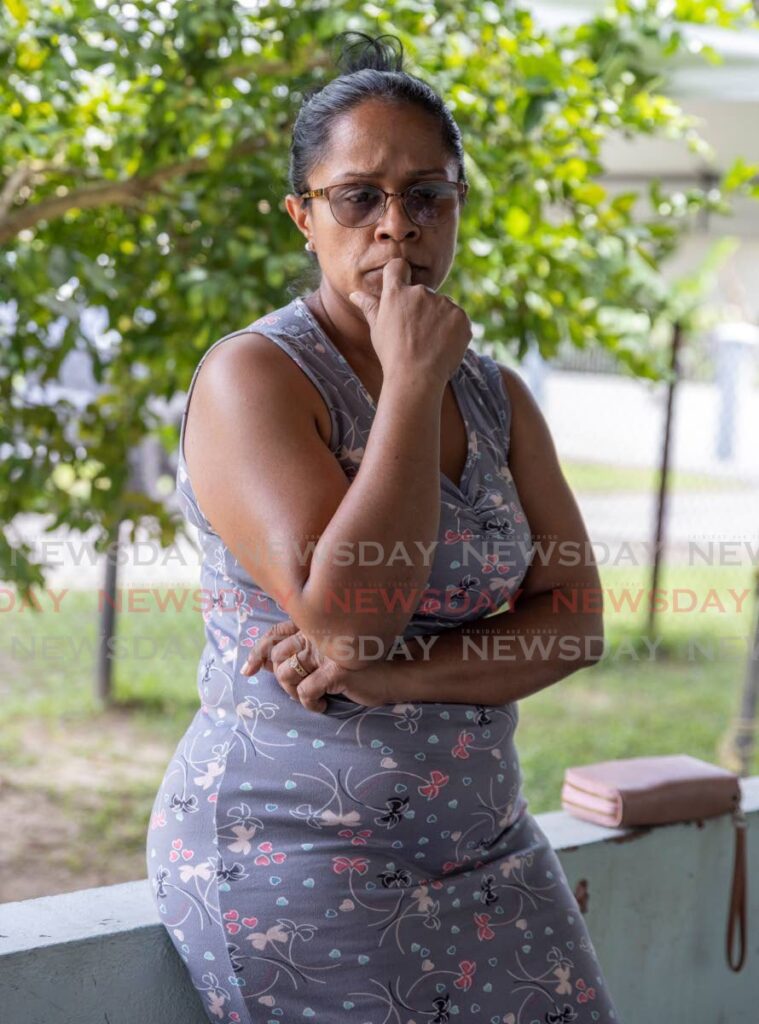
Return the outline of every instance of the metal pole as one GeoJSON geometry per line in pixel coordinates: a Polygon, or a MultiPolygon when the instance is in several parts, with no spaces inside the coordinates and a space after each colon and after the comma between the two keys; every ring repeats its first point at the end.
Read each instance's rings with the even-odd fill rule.
{"type": "Polygon", "coordinates": [[[649,606],[647,628],[648,636],[652,641],[655,622],[655,604],[654,597],[658,584],[668,484],[670,457],[670,447],[675,389],[679,378],[679,353],[682,340],[682,325],[678,321],[673,325],[670,367],[674,375],[667,386],[667,404],[660,467],[660,475],[652,577],[651,582],[651,600],[649,606]]]}
{"type": "Polygon", "coordinates": [[[112,650],[112,639],[115,634],[117,582],[118,572],[118,556],[120,540],[120,522],[107,550],[100,619],[99,644],[97,662],[97,696],[104,705],[112,705],[112,669],[113,665],[112,650]]]}
{"type": "Polygon", "coordinates": [[[749,635],[750,645],[739,718],[735,724],[734,748],[739,760],[739,774],[743,777],[750,776],[755,742],[757,700],[759,695],[759,567],[754,572],[755,621],[753,630],[749,635]]]}

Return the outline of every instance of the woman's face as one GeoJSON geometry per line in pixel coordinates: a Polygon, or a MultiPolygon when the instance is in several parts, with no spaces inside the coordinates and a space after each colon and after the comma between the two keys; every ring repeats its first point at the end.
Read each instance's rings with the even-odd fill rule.
{"type": "MultiPolygon", "coordinates": [[[[306,207],[295,196],[287,195],[287,211],[317,253],[324,285],[351,306],[348,294],[357,289],[378,295],[382,292],[382,266],[393,257],[402,256],[424,268],[412,271],[411,284],[421,283],[436,291],[446,278],[454,259],[459,217],[459,207],[448,221],[436,226],[419,226],[406,215],[400,196],[388,200],[383,216],[373,225],[356,228],[343,226],[333,217],[327,197],[310,198],[306,207]]],[[[458,162],[444,147],[438,121],[414,105],[368,99],[336,121],[331,130],[328,159],[315,167],[309,177],[309,188],[320,188],[336,183],[355,182],[380,186],[387,191],[399,191],[411,184],[428,180],[457,180],[458,162]]]]}

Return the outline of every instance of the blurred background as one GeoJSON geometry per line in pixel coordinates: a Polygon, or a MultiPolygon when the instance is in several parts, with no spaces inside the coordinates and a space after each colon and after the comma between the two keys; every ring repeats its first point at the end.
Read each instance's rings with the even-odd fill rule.
{"type": "Polygon", "coordinates": [[[519,370],[542,408],[593,544],[604,586],[607,650],[603,661],[522,702],[517,743],[532,813],[558,808],[563,769],[569,764],[652,753],[686,752],[748,775],[759,772],[755,736],[759,495],[759,34],[752,4],[693,2],[526,2],[506,10],[488,0],[462,8],[448,3],[330,4],[246,3],[42,3],[14,0],[0,14],[4,62],[0,74],[0,574],[0,813],[0,902],[143,878],[148,811],[169,758],[199,704],[196,675],[205,625],[195,600],[200,561],[194,528],[180,517],[174,494],[179,419],[193,368],[210,343],[314,287],[300,237],[284,211],[290,127],[306,89],[332,76],[330,38],[346,28],[397,33],[418,73],[449,99],[464,137],[472,193],[461,220],[459,255],[444,289],[467,309],[476,327],[473,345],[519,370]]]}

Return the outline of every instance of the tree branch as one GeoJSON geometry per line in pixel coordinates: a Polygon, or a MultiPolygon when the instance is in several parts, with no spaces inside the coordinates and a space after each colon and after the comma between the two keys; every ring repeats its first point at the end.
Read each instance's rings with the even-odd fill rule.
{"type": "MultiPolygon", "coordinates": [[[[29,166],[20,167],[10,175],[0,196],[0,243],[8,242],[21,231],[32,227],[41,221],[51,221],[59,218],[72,209],[91,209],[114,204],[131,205],[138,204],[146,195],[157,192],[164,182],[189,174],[207,170],[211,157],[196,157],[176,164],[156,169],[148,175],[138,176],[122,181],[105,181],[73,191],[64,196],[53,196],[9,213],[13,196],[31,173],[29,166]]],[[[247,141],[231,148],[228,155],[233,158],[264,148],[267,144],[265,138],[247,141]]]]}
{"type": "Polygon", "coordinates": [[[28,164],[22,164],[10,174],[4,184],[0,197],[0,226],[7,214],[19,189],[27,182],[32,172],[28,164]]]}

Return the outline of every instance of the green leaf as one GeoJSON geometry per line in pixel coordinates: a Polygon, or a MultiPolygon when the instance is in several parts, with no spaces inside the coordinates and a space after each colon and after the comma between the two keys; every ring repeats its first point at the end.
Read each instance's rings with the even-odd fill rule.
{"type": "Polygon", "coordinates": [[[737,157],[725,173],[720,184],[722,189],[728,192],[737,190],[746,183],[751,182],[759,173],[759,164],[749,164],[741,157],[737,157]]]}
{"type": "Polygon", "coordinates": [[[28,21],[29,13],[27,6],[22,0],[4,0],[5,6],[14,19],[23,26],[28,21]]]}
{"type": "Polygon", "coordinates": [[[526,134],[530,134],[541,121],[548,101],[548,97],[541,94],[531,96],[526,106],[523,121],[523,130],[526,134]]]}
{"type": "Polygon", "coordinates": [[[530,229],[531,223],[530,216],[522,209],[516,206],[512,206],[509,210],[506,216],[505,223],[507,233],[513,238],[517,239],[521,239],[525,237],[530,229]]]}

